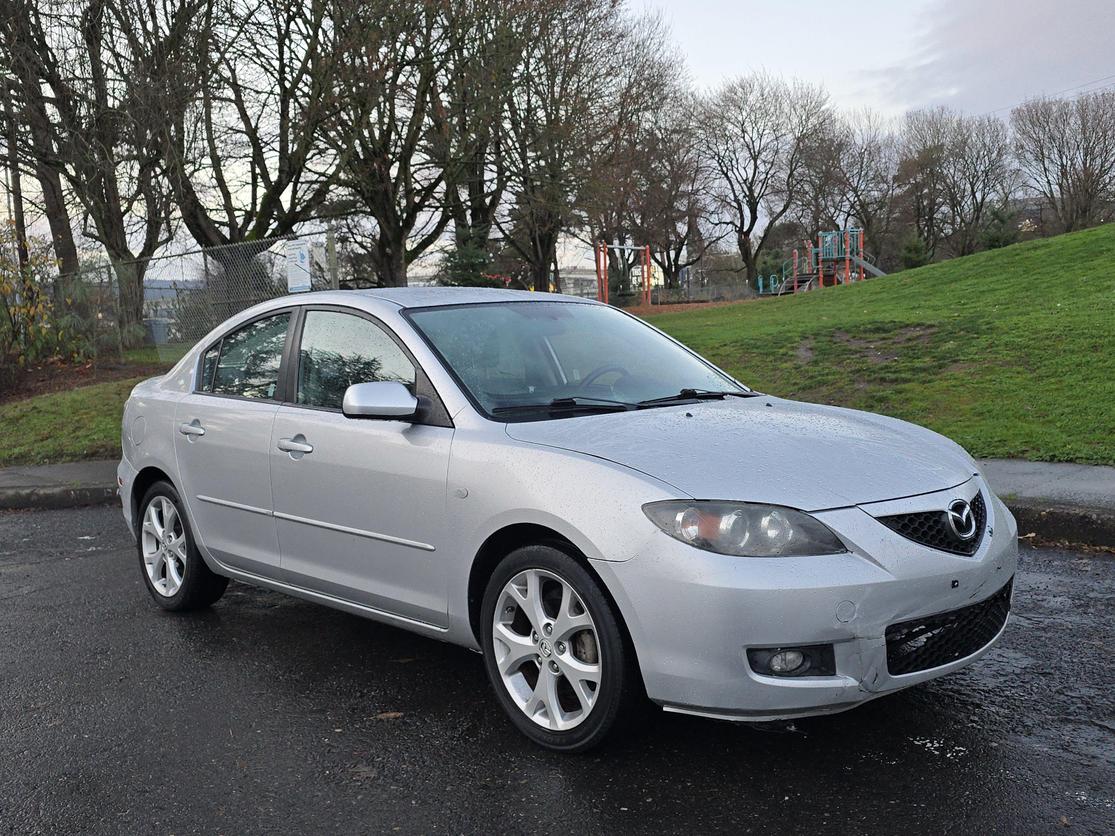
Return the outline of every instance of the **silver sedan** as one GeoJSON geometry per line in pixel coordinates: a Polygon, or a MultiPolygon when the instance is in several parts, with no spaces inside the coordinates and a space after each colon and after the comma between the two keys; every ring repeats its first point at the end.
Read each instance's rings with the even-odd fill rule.
{"type": "Polygon", "coordinates": [[[481,651],[497,699],[517,727],[538,744],[561,751],[585,750],[634,717],[647,698],[666,710],[733,720],[769,720],[838,711],[958,669],[988,652],[1005,630],[1017,560],[1016,524],[963,448],[933,432],[883,416],[780,399],[753,391],[653,327],[608,306],[556,295],[487,290],[417,288],[360,292],[323,292],[271,300],[237,315],[210,333],[167,374],[138,385],[125,406],[119,479],[125,517],[136,536],[142,576],[155,602],[173,611],[214,604],[232,577],[481,651]]]}

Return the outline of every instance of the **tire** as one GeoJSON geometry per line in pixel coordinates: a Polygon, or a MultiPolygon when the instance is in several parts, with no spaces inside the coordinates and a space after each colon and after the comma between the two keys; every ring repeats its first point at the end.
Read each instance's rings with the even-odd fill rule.
{"type": "Polygon", "coordinates": [[[581,564],[556,547],[541,544],[518,548],[499,563],[488,583],[481,607],[481,634],[484,662],[496,697],[516,728],[543,748],[566,753],[584,752],[600,744],[614,731],[618,721],[631,716],[641,694],[641,682],[634,657],[617,614],[598,582],[581,564]]]}
{"type": "Polygon", "coordinates": [[[142,579],[155,603],[164,609],[172,611],[188,611],[206,608],[222,597],[229,579],[211,572],[198,550],[182,502],[175,488],[167,482],[161,480],[151,486],[142,499],[136,526],[138,559],[142,579]],[[165,524],[170,521],[170,531],[165,524]]]}

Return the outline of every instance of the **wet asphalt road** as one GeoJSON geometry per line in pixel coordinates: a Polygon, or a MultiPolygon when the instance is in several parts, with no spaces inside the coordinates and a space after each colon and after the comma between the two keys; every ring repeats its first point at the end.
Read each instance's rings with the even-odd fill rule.
{"type": "Polygon", "coordinates": [[[167,832],[172,833],[322,832],[521,833],[836,831],[840,833],[1113,833],[1115,823],[1115,557],[1025,549],[1011,625],[1005,642],[975,667],[837,716],[760,729],[667,715],[650,719],[639,735],[585,757],[550,755],[518,737],[490,697],[480,658],[473,653],[283,596],[234,583],[211,612],[187,616],[168,615],[148,602],[129,537],[115,509],[0,514],[0,832],[167,832]]]}

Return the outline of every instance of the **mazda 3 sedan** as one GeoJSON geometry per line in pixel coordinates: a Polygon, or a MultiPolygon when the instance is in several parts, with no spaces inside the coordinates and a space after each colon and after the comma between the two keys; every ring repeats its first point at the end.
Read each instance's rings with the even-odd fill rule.
{"type": "Polygon", "coordinates": [[[124,515],[136,537],[141,575],[154,601],[172,611],[214,604],[232,577],[481,651],[496,698],[517,728],[542,746],[564,751],[587,750],[649,700],[666,710],[729,720],[772,720],[839,711],[961,668],[988,652],[1006,627],[1017,560],[1016,523],[963,448],[933,432],[896,419],[758,394],[645,322],[603,304],[558,295],[490,290],[415,288],[303,294],[269,301],[235,316],[208,335],[167,374],[137,385],[125,407],[119,477],[124,515]]]}

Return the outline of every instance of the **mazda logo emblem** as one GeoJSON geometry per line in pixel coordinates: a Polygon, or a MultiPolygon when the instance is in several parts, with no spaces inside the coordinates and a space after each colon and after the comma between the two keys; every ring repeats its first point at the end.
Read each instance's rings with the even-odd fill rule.
{"type": "Polygon", "coordinates": [[[977,524],[974,514],[968,501],[962,499],[958,499],[951,502],[946,511],[946,518],[949,528],[958,539],[965,541],[971,540],[976,534],[977,524]]]}

